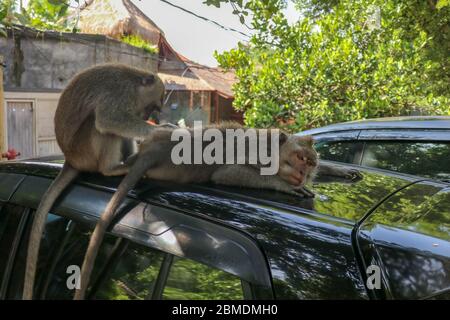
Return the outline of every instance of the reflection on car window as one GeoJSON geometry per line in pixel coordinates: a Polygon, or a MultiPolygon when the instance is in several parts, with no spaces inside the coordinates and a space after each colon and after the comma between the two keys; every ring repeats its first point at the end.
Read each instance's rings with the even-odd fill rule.
{"type": "Polygon", "coordinates": [[[357,154],[360,149],[360,143],[355,141],[346,141],[332,142],[325,141],[316,143],[315,147],[320,156],[321,159],[326,160],[336,161],[346,163],[354,163],[355,157],[358,158],[357,154]]]}
{"type": "MultiPolygon", "coordinates": [[[[65,300],[66,299],[72,299],[75,291],[72,287],[68,288],[67,279],[74,273],[67,273],[68,267],[73,266],[81,267],[87,247],[92,229],[64,218],[59,218],[64,222],[64,226],[59,234],[57,243],[62,246],[58,256],[53,255],[47,263],[46,274],[39,277],[38,290],[38,295],[40,298],[65,300]],[[54,262],[54,268],[52,271],[50,266],[54,262]],[[51,277],[47,281],[43,280],[47,277],[51,277]]],[[[99,267],[105,261],[112,250],[113,244],[107,241],[105,241],[100,250],[91,278],[92,281],[98,273],[99,267]]],[[[39,258],[41,260],[41,252],[39,258]]]]}
{"type": "Polygon", "coordinates": [[[230,299],[237,300],[243,299],[243,294],[241,282],[239,278],[225,272],[187,259],[175,258],[171,268],[163,294],[163,299],[172,300],[178,299],[201,300],[205,299],[216,300],[230,299]]]}
{"type": "Polygon", "coordinates": [[[450,291],[447,291],[447,292],[440,294],[436,296],[434,296],[428,299],[431,300],[450,300],[450,291]]]}
{"type": "MultiPolygon", "coordinates": [[[[106,235],[98,254],[92,275],[90,285],[95,291],[93,299],[124,300],[134,300],[145,299],[151,291],[162,261],[162,253],[111,235],[106,235]]],[[[66,282],[68,277],[67,268],[72,265],[81,267],[92,229],[89,227],[74,223],[71,227],[65,228],[69,234],[68,240],[60,256],[45,292],[45,299],[72,299],[74,291],[67,288],[66,282]]],[[[44,288],[41,284],[39,291],[42,296],[44,288]]]]}
{"type": "Polygon", "coordinates": [[[410,174],[416,175],[428,178],[446,180],[450,179],[450,143],[446,142],[415,142],[401,141],[397,142],[389,141],[370,141],[366,143],[361,164],[366,166],[373,167],[410,174]]]}
{"type": "MultiPolygon", "coordinates": [[[[90,288],[86,297],[92,299],[125,300],[139,300],[151,298],[166,253],[108,234],[105,238],[99,251],[91,278],[90,288]]],[[[61,300],[72,299],[75,291],[73,287],[68,288],[68,279],[74,273],[68,273],[68,266],[81,267],[92,230],[92,226],[87,226],[49,213],[40,251],[36,281],[36,286],[34,295],[35,299],[56,299],[61,300]]],[[[164,289],[164,298],[169,299],[244,299],[240,279],[227,273],[187,259],[175,258],[164,289]]],[[[25,267],[28,239],[22,241],[16,258],[13,277],[13,283],[7,297],[13,299],[20,299],[23,288],[23,278],[25,267]]]]}
{"type": "Polygon", "coordinates": [[[13,242],[21,219],[24,208],[16,206],[10,205],[6,205],[1,208],[3,204],[0,204],[0,284],[3,279],[6,270],[6,266],[8,262],[12,247],[13,242]]]}
{"type": "MultiPolygon", "coordinates": [[[[152,288],[152,284],[159,270],[163,254],[110,235],[106,235],[99,252],[91,278],[91,284],[96,284],[96,279],[103,280],[95,296],[96,299],[144,299],[152,288]],[[99,277],[100,272],[103,278],[99,277]],[[113,261],[113,257],[118,258],[113,261]]],[[[41,244],[37,269],[34,299],[53,299],[64,300],[73,298],[75,290],[67,286],[67,281],[71,274],[66,272],[69,266],[81,266],[84,258],[92,228],[85,226],[55,215],[49,214],[41,244]]],[[[8,299],[21,299],[22,295],[25,269],[26,255],[31,224],[27,228],[27,237],[21,242],[15,261],[7,295],[8,299]]],[[[6,220],[6,215],[1,214],[0,219],[0,227],[6,220]]],[[[0,234],[1,245],[6,238],[0,234]]],[[[13,226],[7,230],[14,230],[13,226]]],[[[14,236],[9,234],[8,239],[14,236]]],[[[15,219],[10,219],[11,224],[15,219]]],[[[7,259],[1,259],[2,263],[7,259]]]]}
{"type": "Polygon", "coordinates": [[[125,251],[114,261],[112,266],[104,271],[109,272],[107,279],[101,286],[95,295],[95,299],[114,300],[141,300],[150,298],[156,280],[160,269],[164,254],[162,252],[132,243],[127,242],[125,251]]]}
{"type": "MultiPolygon", "coordinates": [[[[36,285],[38,288],[42,286],[49,267],[58,247],[56,244],[58,243],[61,236],[64,232],[68,221],[60,217],[50,214],[49,214],[41,245],[37,267],[36,280],[36,285]]],[[[11,299],[21,299],[22,295],[26,260],[26,255],[28,244],[28,239],[31,228],[31,222],[27,228],[25,239],[20,244],[14,265],[14,272],[11,276],[10,288],[6,296],[11,299]]],[[[36,291],[34,295],[35,297],[39,297],[39,293],[36,291]]]]}

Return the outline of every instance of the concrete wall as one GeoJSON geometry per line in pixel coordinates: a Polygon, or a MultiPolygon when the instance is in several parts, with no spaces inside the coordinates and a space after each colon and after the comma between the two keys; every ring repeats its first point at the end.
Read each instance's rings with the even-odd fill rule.
{"type": "MultiPolygon", "coordinates": [[[[4,108],[7,115],[9,105],[12,109],[18,103],[32,103],[32,142],[27,140],[32,147],[33,156],[43,156],[60,153],[55,137],[53,119],[60,93],[74,75],[84,69],[94,65],[111,62],[119,62],[157,73],[158,57],[143,50],[100,35],[93,35],[47,32],[38,34],[29,29],[20,29],[8,32],[8,38],[0,37],[0,55],[4,56],[5,67],[4,74],[5,103],[4,108]]],[[[8,137],[24,134],[17,129],[8,130],[8,123],[1,123],[0,128],[5,137],[3,142],[8,145],[8,137]]],[[[13,148],[18,146],[7,146],[13,148]]]]}
{"type": "Polygon", "coordinates": [[[5,90],[50,91],[63,89],[74,75],[84,69],[94,65],[111,62],[119,62],[151,71],[157,72],[158,59],[157,55],[149,54],[142,49],[131,46],[101,35],[76,34],[49,32],[37,34],[27,29],[9,32],[8,38],[0,38],[0,55],[4,56],[6,67],[4,71],[5,90]]]}

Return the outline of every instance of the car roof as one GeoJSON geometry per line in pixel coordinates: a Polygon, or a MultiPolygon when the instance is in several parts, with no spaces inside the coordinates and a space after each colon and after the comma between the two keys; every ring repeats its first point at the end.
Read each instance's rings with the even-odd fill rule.
{"type": "Polygon", "coordinates": [[[407,117],[398,117],[382,118],[353,121],[335,124],[313,129],[303,131],[298,135],[315,135],[330,132],[356,130],[383,129],[416,129],[439,130],[450,130],[450,116],[411,116],[407,117]]]}
{"type": "MultiPolygon", "coordinates": [[[[353,224],[360,219],[375,206],[386,197],[407,185],[425,179],[376,169],[358,167],[363,173],[364,179],[353,183],[341,178],[327,176],[319,179],[309,188],[317,195],[312,199],[307,199],[273,191],[244,188],[219,186],[210,184],[197,185],[193,184],[180,184],[142,179],[135,189],[135,194],[139,194],[140,200],[174,206],[181,210],[188,212],[196,211],[220,219],[221,215],[228,216],[230,212],[245,212],[249,216],[253,216],[260,210],[266,209],[277,212],[289,219],[295,219],[296,215],[308,214],[320,219],[324,218],[335,219],[353,224]]],[[[64,161],[60,156],[34,159],[24,161],[8,162],[0,164],[0,172],[5,172],[53,178],[58,174],[64,161]]],[[[115,191],[122,177],[105,177],[99,174],[82,174],[77,183],[115,191]]],[[[231,219],[225,218],[226,224],[231,219]]]]}

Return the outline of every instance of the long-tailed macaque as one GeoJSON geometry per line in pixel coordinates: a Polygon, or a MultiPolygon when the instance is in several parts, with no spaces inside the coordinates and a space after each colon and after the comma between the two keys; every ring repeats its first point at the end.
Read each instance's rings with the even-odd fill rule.
{"type": "MultiPolygon", "coordinates": [[[[172,129],[156,129],[151,137],[140,145],[138,153],[128,160],[133,163],[128,173],[121,182],[100,218],[91,237],[81,270],[80,289],[76,290],[74,300],[84,299],[97,254],[106,231],[114,217],[117,209],[128,193],[144,175],[148,178],[183,183],[200,183],[211,182],[218,184],[265,189],[270,189],[301,196],[310,197],[315,196],[305,188],[305,183],[313,179],[316,172],[323,170],[326,174],[351,178],[358,174],[356,170],[326,166],[319,167],[318,155],[313,147],[313,139],[309,136],[302,137],[280,133],[279,138],[279,169],[277,175],[260,175],[260,164],[255,165],[243,164],[173,164],[172,151],[179,141],[171,141],[172,129]]],[[[217,127],[223,132],[228,128],[236,129],[235,125],[217,127]]],[[[248,161],[248,147],[246,146],[245,155],[248,161]]],[[[203,141],[202,150],[207,145],[203,141]]],[[[190,133],[194,132],[190,128],[190,133]]]]}
{"type": "Polygon", "coordinates": [[[125,175],[128,171],[128,165],[123,162],[137,150],[135,138],[145,139],[149,137],[154,127],[146,123],[150,114],[162,107],[164,95],[164,85],[158,76],[152,73],[122,65],[108,64],[90,68],[76,75],[63,91],[59,100],[54,120],[56,137],[58,144],[65,156],[65,163],[61,172],[53,182],[41,200],[35,215],[29,242],[23,295],[23,299],[32,299],[35,276],[40,243],[48,213],[63,190],[78,176],[79,172],[98,172],[107,176],[125,175]]]}

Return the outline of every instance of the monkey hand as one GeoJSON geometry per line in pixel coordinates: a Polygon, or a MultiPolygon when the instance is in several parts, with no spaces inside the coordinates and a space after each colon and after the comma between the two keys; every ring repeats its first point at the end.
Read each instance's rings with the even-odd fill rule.
{"type": "Polygon", "coordinates": [[[159,128],[163,128],[176,129],[180,127],[176,125],[171,123],[167,123],[163,124],[155,125],[159,128]]]}
{"type": "Polygon", "coordinates": [[[353,168],[343,167],[343,166],[332,163],[321,162],[319,166],[318,171],[319,176],[332,176],[342,178],[348,180],[352,182],[360,180],[364,177],[363,176],[357,169],[353,168]]]}
{"type": "Polygon", "coordinates": [[[354,169],[348,169],[346,176],[346,178],[351,180],[354,181],[360,180],[364,177],[363,176],[358,170],[354,169]]]}
{"type": "Polygon", "coordinates": [[[315,196],[315,194],[307,188],[303,186],[299,187],[294,187],[293,190],[298,194],[300,194],[304,196],[302,197],[314,198],[315,196]]]}
{"type": "Polygon", "coordinates": [[[357,181],[362,179],[363,177],[359,170],[352,168],[339,168],[339,170],[337,170],[335,175],[352,181],[357,181]]]}

